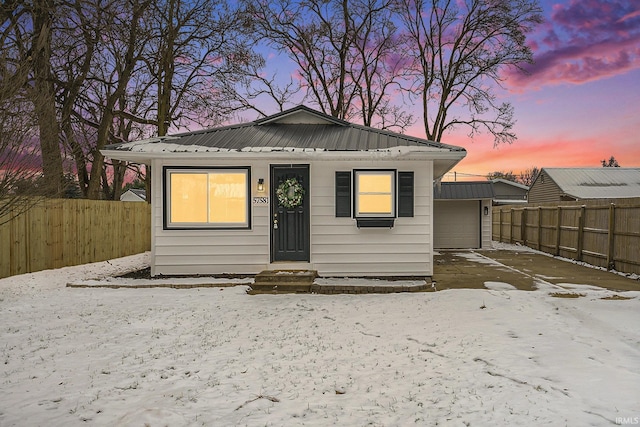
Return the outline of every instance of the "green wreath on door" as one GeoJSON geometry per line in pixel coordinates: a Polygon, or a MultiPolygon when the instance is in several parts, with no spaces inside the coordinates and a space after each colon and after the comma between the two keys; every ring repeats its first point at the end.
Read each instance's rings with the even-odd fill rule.
{"type": "Polygon", "coordinates": [[[284,207],[290,209],[298,207],[302,204],[304,193],[304,188],[298,181],[296,178],[289,178],[281,183],[276,190],[276,194],[279,204],[284,207]]]}

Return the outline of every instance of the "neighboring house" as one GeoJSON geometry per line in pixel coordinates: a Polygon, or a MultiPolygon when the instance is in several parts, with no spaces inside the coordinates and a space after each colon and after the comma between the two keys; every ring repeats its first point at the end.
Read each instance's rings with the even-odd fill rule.
{"type": "Polygon", "coordinates": [[[127,201],[142,202],[146,201],[146,191],[143,189],[132,188],[124,192],[120,197],[120,201],[127,201]]]}
{"type": "Polygon", "coordinates": [[[493,205],[520,204],[527,204],[527,194],[529,189],[526,185],[519,183],[499,178],[491,180],[491,181],[495,195],[493,201],[493,205]]]}
{"type": "Polygon", "coordinates": [[[444,182],[434,185],[434,248],[439,249],[458,249],[465,248],[469,249],[490,248],[492,237],[492,220],[491,211],[494,194],[493,184],[487,180],[479,182],[444,182]]]}
{"type": "Polygon", "coordinates": [[[266,269],[315,269],[322,275],[382,276],[387,275],[433,275],[433,183],[467,155],[463,148],[357,125],[300,106],[253,122],[108,146],[102,152],[106,157],[152,165],[152,222],[151,275],[237,273],[257,273],[266,269]]]}
{"type": "Polygon", "coordinates": [[[640,168],[628,168],[600,167],[598,168],[543,168],[529,190],[528,199],[529,203],[536,203],[598,199],[608,199],[640,197],[640,168]]]}

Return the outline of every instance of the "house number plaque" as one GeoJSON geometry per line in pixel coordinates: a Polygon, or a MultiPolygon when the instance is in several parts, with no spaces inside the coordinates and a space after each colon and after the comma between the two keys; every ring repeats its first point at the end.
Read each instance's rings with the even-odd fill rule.
{"type": "Polygon", "coordinates": [[[253,205],[268,205],[269,203],[269,197],[253,197],[253,205]]]}

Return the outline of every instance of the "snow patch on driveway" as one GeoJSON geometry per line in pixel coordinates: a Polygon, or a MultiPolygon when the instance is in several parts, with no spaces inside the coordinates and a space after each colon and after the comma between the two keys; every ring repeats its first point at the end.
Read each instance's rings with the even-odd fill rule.
{"type": "Polygon", "coordinates": [[[486,281],[488,282],[484,282],[484,285],[487,289],[501,291],[508,291],[517,290],[517,288],[512,285],[508,283],[502,282],[486,281]]]}

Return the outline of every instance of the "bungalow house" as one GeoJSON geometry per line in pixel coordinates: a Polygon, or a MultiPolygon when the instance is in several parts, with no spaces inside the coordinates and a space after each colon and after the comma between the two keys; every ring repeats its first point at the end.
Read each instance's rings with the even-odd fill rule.
{"type": "Polygon", "coordinates": [[[151,275],[238,273],[257,273],[264,270],[312,269],[323,275],[379,276],[392,275],[433,275],[433,183],[466,156],[463,148],[357,125],[300,106],[253,122],[107,146],[102,152],[107,158],[149,164],[152,170],[151,201],[152,206],[151,275]]]}
{"type": "Polygon", "coordinates": [[[538,203],[581,200],[629,198],[640,197],[640,168],[630,168],[600,167],[598,168],[543,168],[529,190],[528,199],[529,203],[538,203]]]}

